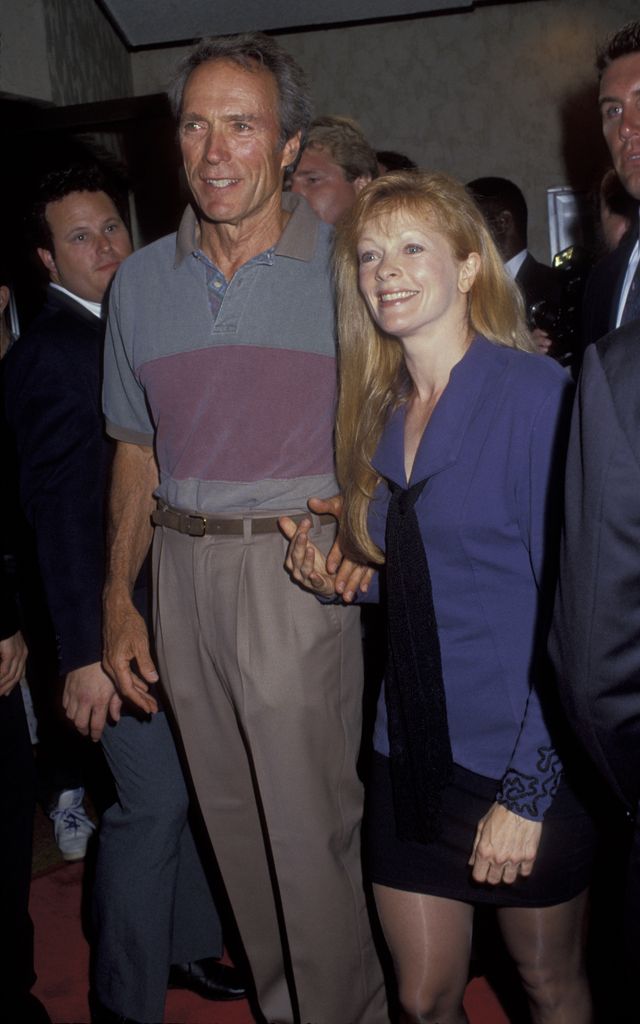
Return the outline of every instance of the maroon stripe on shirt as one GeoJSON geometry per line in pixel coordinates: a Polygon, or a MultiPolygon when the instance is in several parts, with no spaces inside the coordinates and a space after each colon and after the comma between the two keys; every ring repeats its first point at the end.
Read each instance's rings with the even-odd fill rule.
{"type": "Polygon", "coordinates": [[[161,472],[177,480],[190,479],[247,482],[269,479],[290,479],[333,472],[333,421],[335,398],[335,358],[285,349],[261,348],[250,346],[216,346],[154,360],[140,367],[139,375],[156,425],[156,448],[161,472]]]}

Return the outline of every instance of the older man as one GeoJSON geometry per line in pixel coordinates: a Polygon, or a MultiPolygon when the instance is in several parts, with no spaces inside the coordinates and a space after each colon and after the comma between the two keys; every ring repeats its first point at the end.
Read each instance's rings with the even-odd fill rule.
{"type": "Polygon", "coordinates": [[[335,224],[353,204],[360,190],[378,174],[377,157],[357,123],[350,118],[339,116],[324,116],[315,119],[312,123],[298,164],[292,177],[291,186],[293,192],[304,196],[318,217],[330,224],[335,224]]]}
{"type": "MultiPolygon", "coordinates": [[[[361,659],[358,613],[351,608],[328,607],[290,584],[282,569],[286,545],[276,526],[279,514],[302,515],[309,493],[327,497],[335,492],[332,437],[336,367],[332,296],[328,264],[329,233],[299,196],[282,195],[283,172],[294,164],[308,120],[308,100],[299,66],[269,38],[252,35],[209,40],[183,62],[173,91],[184,165],[193,200],[176,233],[135,254],[117,275],[112,293],[105,379],[105,406],[109,432],[118,439],[111,495],[111,554],[106,592],[106,665],[121,691],[148,712],[156,709],[147,687],[157,678],[144,626],[131,601],[131,586],[151,540],[153,517],[157,647],[160,666],[179,724],[200,803],[253,971],[260,1007],[268,1020],[286,1024],[380,1024],[387,1019],[382,979],[370,932],[360,870],[361,785],[354,770],[360,737],[361,659]]],[[[336,525],[316,519],[316,540],[328,550],[336,525]]]]}
{"type": "MultiPolygon", "coordinates": [[[[94,904],[92,1000],[94,1024],[128,1020],[153,1024],[162,1018],[170,964],[175,982],[212,998],[227,999],[245,995],[231,968],[215,959],[223,953],[220,924],[187,820],[188,794],[165,713],[149,721],[127,712],[101,664],[101,597],[104,580],[105,528],[104,504],[114,445],[104,434],[101,393],[104,324],[101,319],[101,302],[115,271],[131,251],[130,238],[119,208],[122,199],[109,176],[98,165],[74,163],[44,176],[32,212],[34,241],[50,279],[45,308],[11,349],[6,359],[7,413],[17,444],[21,501],[36,538],[39,565],[56,634],[61,674],[66,675],[63,702],[67,715],[81,732],[101,742],[116,785],[118,799],[103,815],[100,826],[94,904]]],[[[143,573],[135,589],[139,607],[145,610],[146,580],[143,573]]]]}

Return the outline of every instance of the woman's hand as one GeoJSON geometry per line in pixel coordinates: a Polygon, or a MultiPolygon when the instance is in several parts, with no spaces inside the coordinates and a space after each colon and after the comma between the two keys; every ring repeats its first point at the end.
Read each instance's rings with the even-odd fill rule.
{"type": "Polygon", "coordinates": [[[509,884],[514,882],[519,875],[525,877],[532,871],[540,840],[542,823],[528,820],[516,814],[500,804],[495,802],[478,824],[472,853],[468,863],[473,867],[472,876],[475,881],[495,885],[503,882],[509,884]]]}

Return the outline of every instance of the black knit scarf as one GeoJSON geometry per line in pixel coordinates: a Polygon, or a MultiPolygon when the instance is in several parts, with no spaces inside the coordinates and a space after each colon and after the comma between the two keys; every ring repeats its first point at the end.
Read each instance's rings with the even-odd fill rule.
{"type": "Polygon", "coordinates": [[[440,826],[441,792],[451,776],[453,763],[448,729],[440,650],[429,569],[414,506],[425,485],[424,480],[406,489],[389,482],[391,494],[386,523],[386,579],[388,614],[388,659],[385,684],[396,829],[399,838],[425,843],[437,837],[440,826]]]}

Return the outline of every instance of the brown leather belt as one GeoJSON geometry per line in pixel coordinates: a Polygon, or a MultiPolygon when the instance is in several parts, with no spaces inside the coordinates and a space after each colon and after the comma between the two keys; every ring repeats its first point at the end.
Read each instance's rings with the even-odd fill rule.
{"type": "MultiPolygon", "coordinates": [[[[186,513],[163,506],[156,509],[151,516],[153,523],[193,537],[209,535],[244,536],[245,532],[245,523],[249,523],[248,528],[249,535],[279,532],[278,521],[279,517],[261,517],[225,518],[186,513]]],[[[328,514],[318,515],[307,513],[289,516],[294,522],[299,523],[306,516],[323,525],[336,522],[334,517],[328,514]]]]}

